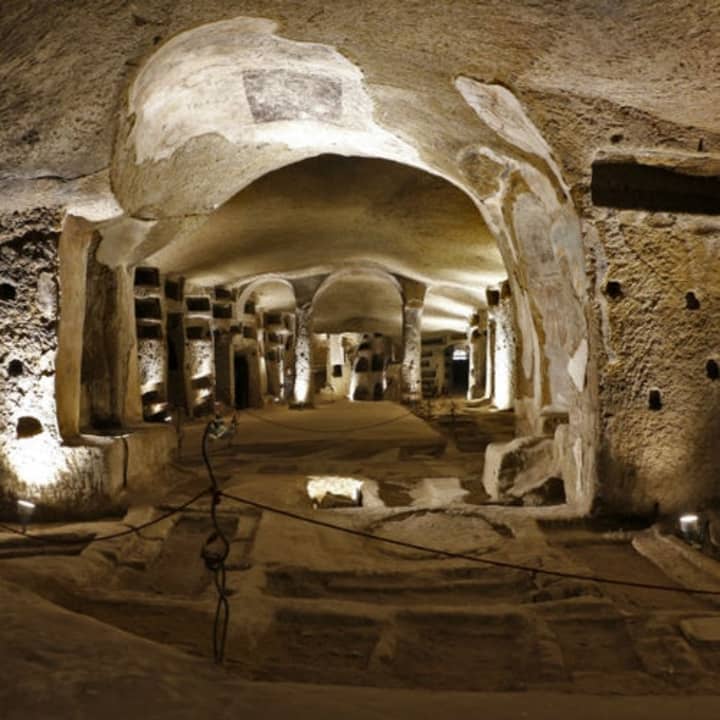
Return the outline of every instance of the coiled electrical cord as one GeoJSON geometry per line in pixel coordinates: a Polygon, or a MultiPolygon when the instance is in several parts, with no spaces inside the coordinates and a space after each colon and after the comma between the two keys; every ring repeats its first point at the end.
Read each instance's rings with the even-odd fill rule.
{"type": "Polygon", "coordinates": [[[208,443],[210,439],[218,439],[229,432],[220,419],[216,418],[208,423],[203,434],[202,443],[202,454],[211,484],[211,518],[214,528],[202,547],[201,554],[206,566],[212,573],[217,596],[217,601],[213,629],[213,654],[215,662],[219,664],[223,662],[229,622],[229,606],[226,583],[227,576],[225,563],[230,551],[230,542],[223,531],[218,518],[217,511],[222,495],[209,458],[208,443]]]}

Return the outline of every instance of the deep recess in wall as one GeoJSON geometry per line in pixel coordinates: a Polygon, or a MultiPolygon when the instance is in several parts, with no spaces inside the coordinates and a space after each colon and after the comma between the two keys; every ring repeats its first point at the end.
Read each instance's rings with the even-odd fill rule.
{"type": "Polygon", "coordinates": [[[178,281],[166,280],[164,288],[165,298],[170,299],[178,301],[182,301],[182,283],[178,281]]]}
{"type": "Polygon", "coordinates": [[[162,311],[159,299],[151,297],[152,298],[135,298],[135,306],[136,318],[143,319],[160,320],[162,317],[162,311]]]}
{"type": "Polygon", "coordinates": [[[15,286],[9,283],[0,283],[0,300],[7,301],[16,300],[16,290],[15,286]]]}
{"type": "Polygon", "coordinates": [[[198,297],[186,297],[186,307],[189,312],[211,312],[211,306],[209,298],[204,296],[198,297]]]}
{"type": "Polygon", "coordinates": [[[162,339],[163,335],[162,327],[158,324],[142,324],[137,326],[137,336],[139,340],[158,340],[162,339]]]}
{"type": "Polygon", "coordinates": [[[686,304],[686,308],[690,310],[698,310],[700,307],[700,303],[696,296],[694,292],[690,291],[686,293],[685,298],[686,304]]]}
{"type": "Polygon", "coordinates": [[[39,434],[43,431],[42,425],[37,418],[29,416],[23,416],[17,419],[16,432],[19,439],[32,437],[39,434]]]}
{"type": "Polygon", "coordinates": [[[592,200],[595,205],[615,208],[716,215],[720,213],[720,177],[691,175],[670,169],[641,164],[627,160],[602,159],[593,162],[591,188],[592,200]]]}
{"type": "Polygon", "coordinates": [[[648,405],[649,409],[654,411],[658,411],[662,409],[662,401],[661,394],[660,390],[656,389],[649,390],[648,401],[648,405]]]}
{"type": "Polygon", "coordinates": [[[708,378],[712,380],[717,380],[720,376],[720,367],[717,362],[713,359],[709,359],[706,364],[706,373],[708,378]]]}
{"type": "Polygon", "coordinates": [[[134,282],[136,286],[159,287],[160,283],[159,272],[156,268],[148,267],[138,267],[135,269],[134,282]]]}
{"type": "Polygon", "coordinates": [[[608,297],[614,300],[619,299],[623,297],[623,293],[621,283],[617,281],[607,281],[605,288],[605,292],[608,297]]]}

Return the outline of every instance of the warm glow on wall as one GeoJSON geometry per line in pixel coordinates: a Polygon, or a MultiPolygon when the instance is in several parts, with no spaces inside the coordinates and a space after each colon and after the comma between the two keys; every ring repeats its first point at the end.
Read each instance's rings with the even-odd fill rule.
{"type": "Polygon", "coordinates": [[[303,366],[302,371],[299,367],[296,377],[294,387],[294,402],[301,405],[307,403],[309,398],[310,380],[309,374],[310,372],[309,368],[304,368],[303,366]]]}
{"type": "Polygon", "coordinates": [[[24,483],[31,488],[43,488],[52,484],[56,481],[58,469],[65,463],[57,443],[45,432],[44,432],[32,437],[15,440],[7,448],[7,457],[20,482],[24,483]]]}
{"type": "Polygon", "coordinates": [[[508,329],[504,323],[498,322],[495,327],[495,336],[493,402],[498,409],[510,409],[514,403],[512,377],[514,370],[514,347],[508,329]]]}

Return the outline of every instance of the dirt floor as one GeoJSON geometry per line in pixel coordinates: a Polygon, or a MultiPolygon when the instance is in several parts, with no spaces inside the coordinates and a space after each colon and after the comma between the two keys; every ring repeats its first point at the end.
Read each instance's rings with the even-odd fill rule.
{"type": "MultiPolygon", "coordinates": [[[[586,717],[662,717],[671,713],[720,709],[720,599],[556,577],[440,556],[340,533],[224,499],[219,507],[222,530],[233,540],[227,566],[231,613],[225,666],[212,665],[211,636],[216,594],[199,550],[212,530],[208,499],[145,530],[110,542],[88,544],[89,537],[143,522],[188,499],[208,483],[198,448],[202,425],[186,427],[172,486],[156,502],[134,505],[125,520],[30,529],[53,538],[77,538],[77,546],[40,549],[16,536],[0,535],[0,622],[2,628],[0,717],[198,717],[242,712],[253,717],[285,717],[288,710],[320,717],[436,717],[454,710],[492,708],[495,717],[569,717],[577,706],[570,696],[581,696],[586,717]]],[[[342,404],[295,412],[279,408],[239,416],[235,435],[214,441],[211,460],[225,492],[368,533],[478,557],[592,576],[605,576],[668,586],[720,588],[719,566],[653,528],[605,529],[573,519],[567,508],[522,508],[486,504],[480,484],[485,443],[508,436],[508,413],[476,412],[476,431],[462,430],[461,450],[454,431],[470,422],[439,411],[427,423],[395,403],[342,404]],[[339,476],[363,481],[363,507],[315,510],[306,490],[309,476],[339,476]]]]}

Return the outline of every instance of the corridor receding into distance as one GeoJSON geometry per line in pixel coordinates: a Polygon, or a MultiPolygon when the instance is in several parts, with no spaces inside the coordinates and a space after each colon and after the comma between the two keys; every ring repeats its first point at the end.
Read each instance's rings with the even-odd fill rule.
{"type": "Polygon", "coordinates": [[[720,221],[720,80],[710,58],[720,44],[720,7],[677,0],[555,1],[339,2],[6,0],[0,17],[0,718],[338,718],[433,718],[481,712],[489,718],[620,718],[711,717],[720,707],[720,221]]]}

